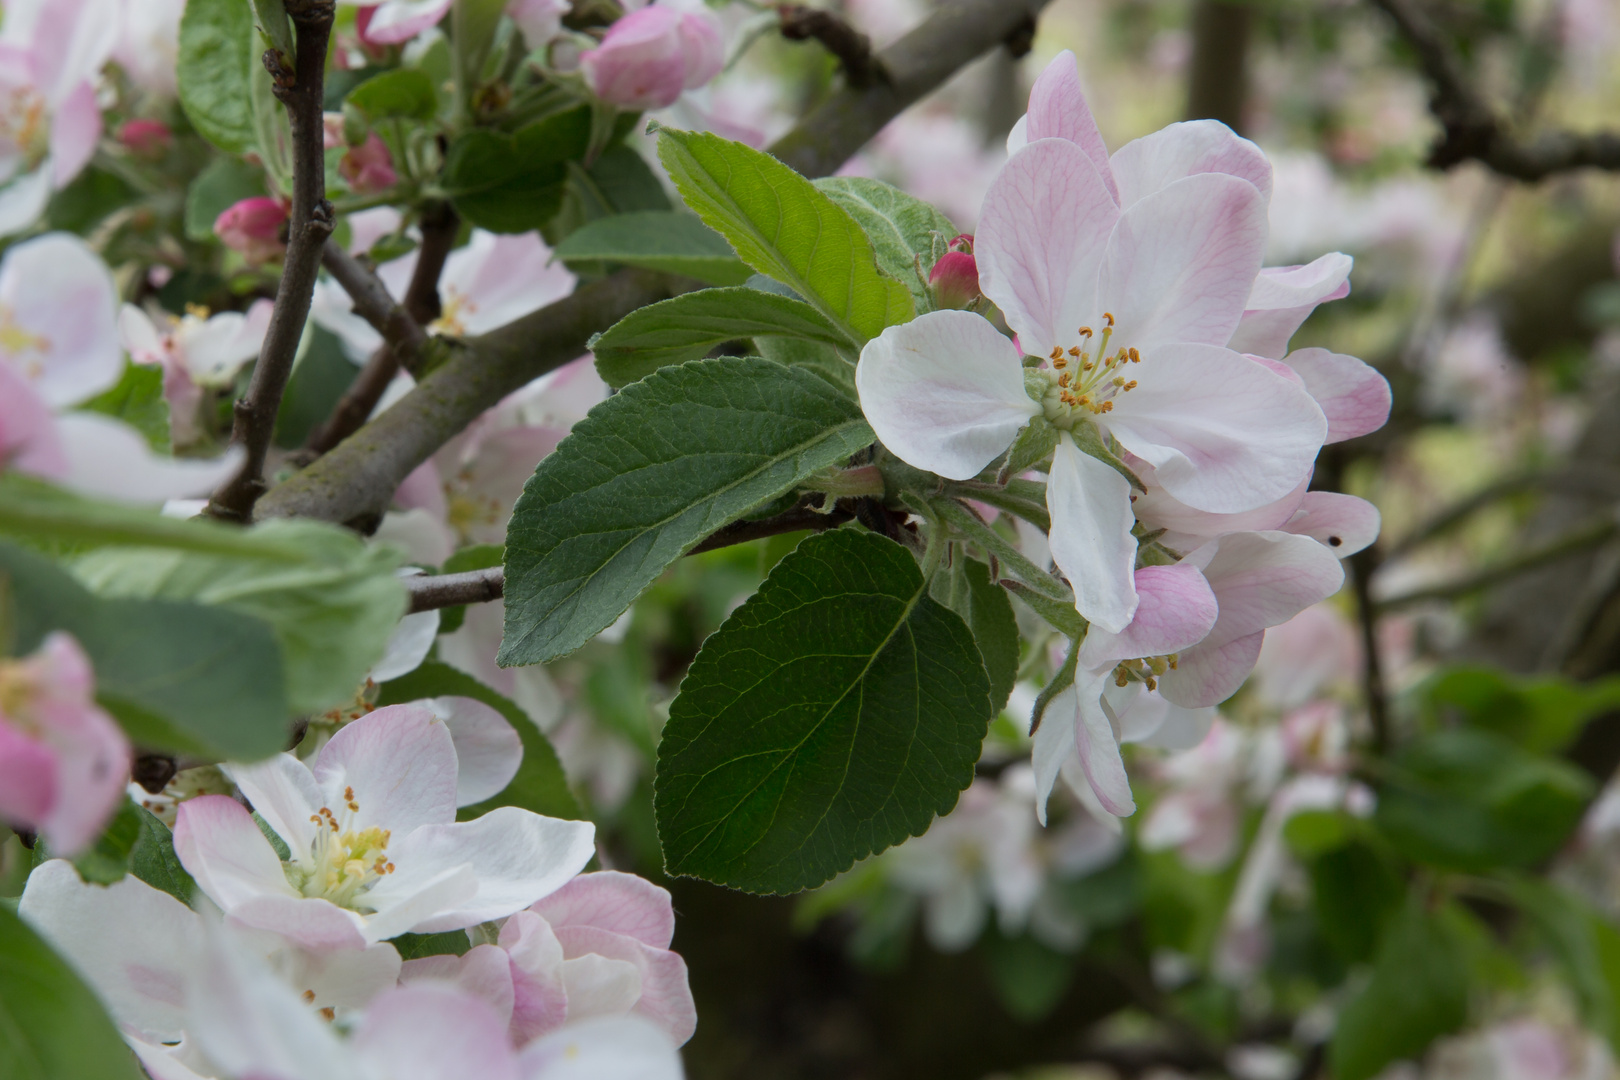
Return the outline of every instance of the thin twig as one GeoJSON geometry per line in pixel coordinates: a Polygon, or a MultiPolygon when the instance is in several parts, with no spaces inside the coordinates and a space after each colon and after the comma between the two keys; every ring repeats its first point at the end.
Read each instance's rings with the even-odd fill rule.
{"type": "Polygon", "coordinates": [[[1536,545],[1501,563],[1446,583],[1421,588],[1376,602],[1376,608],[1381,613],[1429,601],[1454,600],[1502,583],[1527,572],[1601,545],[1620,534],[1620,525],[1612,518],[1604,518],[1573,530],[1542,544],[1536,545]]]}
{"type": "Polygon", "coordinates": [[[847,80],[852,87],[863,89],[887,77],[881,62],[873,55],[870,37],[858,31],[832,12],[794,3],[781,3],[777,8],[782,36],[788,40],[799,41],[814,39],[839,60],[847,80]]]}
{"type": "Polygon", "coordinates": [[[1393,746],[1393,734],[1390,726],[1387,691],[1383,674],[1377,620],[1381,610],[1372,598],[1371,581],[1379,563],[1375,548],[1369,547],[1345,560],[1356,603],[1362,651],[1362,685],[1375,753],[1383,755],[1393,746]]]}
{"type": "Polygon", "coordinates": [[[324,68],[334,13],[334,0],[283,0],[294,26],[297,55],[289,72],[283,55],[272,48],[263,55],[277,97],[287,107],[294,161],[294,175],[288,246],[272,316],[247,393],[235,405],[232,442],[246,451],[243,468],[212,497],[206,512],[217,518],[246,522],[266,487],[263,472],[281,402],[309,311],[323,248],[334,226],[334,214],[325,194],[323,107],[324,68]]]}
{"type": "Polygon", "coordinates": [[[385,342],[374,351],[324,422],[311,433],[305,444],[305,450],[315,457],[326,453],[362,427],[400,370],[400,361],[395,347],[385,342]]]}
{"type": "Polygon", "coordinates": [[[1500,114],[1464,76],[1461,63],[1446,37],[1416,0],[1371,0],[1391,17],[1403,38],[1411,45],[1434,88],[1429,107],[1444,131],[1431,149],[1428,164],[1444,170],[1467,160],[1477,160],[1499,174],[1523,181],[1536,181],[1554,174],[1586,167],[1620,171],[1620,132],[1579,133],[1565,130],[1545,132],[1528,141],[1516,137],[1500,114]]]}
{"type": "Polygon", "coordinates": [[[1620,475],[1611,469],[1572,464],[1555,470],[1538,469],[1503,478],[1445,508],[1410,531],[1384,555],[1383,561],[1388,562],[1401,557],[1457,526],[1477,512],[1496,502],[1528,490],[1620,499],[1620,475]]]}
{"type": "Polygon", "coordinates": [[[353,303],[353,311],[366,320],[401,357],[419,352],[427,337],[421,326],[389,292],[387,288],[366,265],[329,239],[322,248],[321,263],[348,294],[353,303]]]}
{"type": "Polygon", "coordinates": [[[421,216],[422,241],[418,251],[418,259],[404,298],[405,309],[418,324],[427,326],[442,315],[442,306],[438,286],[447,258],[453,249],[460,225],[459,218],[450,203],[431,203],[423,209],[421,216]]]}

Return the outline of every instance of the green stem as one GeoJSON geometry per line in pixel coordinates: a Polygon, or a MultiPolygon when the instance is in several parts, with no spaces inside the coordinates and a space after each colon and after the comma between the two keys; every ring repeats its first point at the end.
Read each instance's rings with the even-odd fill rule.
{"type": "Polygon", "coordinates": [[[944,498],[927,501],[906,499],[908,505],[915,507],[921,504],[932,508],[934,514],[942,518],[966,537],[983,547],[1021,580],[1044,596],[1073,605],[1074,597],[1070,589],[1031,562],[1009,541],[984,522],[970,509],[954,499],[944,498]]]}

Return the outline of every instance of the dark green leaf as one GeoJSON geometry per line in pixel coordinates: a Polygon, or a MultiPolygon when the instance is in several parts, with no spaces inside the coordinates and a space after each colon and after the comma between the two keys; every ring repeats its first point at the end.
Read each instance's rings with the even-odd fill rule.
{"type": "Polygon", "coordinates": [[[755,346],[761,356],[789,367],[802,367],[820,376],[853,400],[859,400],[854,378],[856,367],[837,347],[827,343],[791,337],[761,336],[754,339],[755,346]]]}
{"type": "Polygon", "coordinates": [[[1375,821],[1399,852],[1418,862],[1451,869],[1476,872],[1504,866],[1529,866],[1557,852],[1578,822],[1592,791],[1589,777],[1560,760],[1531,754],[1506,740],[1482,731],[1464,728],[1429,735],[1407,746],[1393,759],[1390,779],[1380,792],[1375,821]]]}
{"type": "Polygon", "coordinates": [[[507,536],[505,630],[499,661],[504,665],[536,663],[568,654],[613,622],[666,567],[717,529],[871,443],[873,436],[857,405],[812,374],[758,358],[730,357],[691,363],[654,373],[598,405],[538,467],[517,503],[507,536]]]}
{"type": "Polygon", "coordinates": [[[459,809],[458,818],[465,821],[502,806],[514,806],[552,817],[581,820],[585,816],[567,785],[566,777],[549,741],[522,708],[469,675],[441,662],[429,661],[404,676],[381,685],[377,704],[388,705],[434,697],[455,696],[474,698],[501,713],[516,731],[523,743],[523,759],[513,779],[501,793],[481,803],[459,809]]]}
{"type": "Polygon", "coordinates": [[[1071,958],[1043,944],[1028,934],[1010,938],[991,932],[980,939],[995,996],[1009,1014],[1023,1023],[1032,1024],[1044,1018],[1056,1006],[1073,979],[1075,964],[1071,958]]]}
{"type": "Polygon", "coordinates": [[[170,828],[144,808],[136,807],[140,832],[131,854],[130,871],[135,877],[189,905],[196,883],[179,861],[173,845],[173,837],[170,828]]]}
{"type": "Polygon", "coordinates": [[[431,78],[422,71],[405,68],[385,72],[366,80],[349,93],[346,103],[353,106],[373,123],[386,118],[431,120],[439,109],[437,95],[431,78]]]}
{"type": "Polygon", "coordinates": [[[471,950],[471,942],[466,931],[458,930],[434,934],[404,934],[389,940],[399,953],[402,960],[410,960],[437,955],[463,955],[471,950]]]}
{"type": "Polygon", "coordinates": [[[659,752],[655,805],[668,870],[755,892],[784,893],[819,885],[856,861],[927,829],[935,814],[947,813],[970,782],[991,715],[989,683],[970,631],[958,616],[927,596],[927,585],[912,556],[901,546],[874,534],[842,530],[809,537],[777,565],[764,585],[705,642],[671,707],[659,752]]]}
{"type": "Polygon", "coordinates": [[[121,721],[135,743],[153,748],[246,760],[267,756],[284,748],[291,711],[286,703],[279,647],[270,627],[260,620],[232,611],[169,600],[99,599],[45,559],[10,544],[0,543],[0,575],[8,576],[16,651],[30,653],[50,630],[65,630],[75,637],[92,660],[99,700],[121,721]]]}
{"type": "Polygon", "coordinates": [[[77,407],[82,410],[92,411],[118,419],[139,431],[154,451],[165,455],[170,453],[170,414],[168,404],[163,395],[163,373],[160,367],[128,362],[118,384],[77,407]]]}
{"type": "Polygon", "coordinates": [[[0,1077],[11,1080],[138,1080],[145,1075],[90,989],[7,905],[0,905],[0,1077]]]}
{"type": "Polygon", "coordinates": [[[957,235],[957,230],[947,217],[933,206],[881,181],[862,177],[828,177],[815,181],[815,186],[851,215],[861,226],[871,241],[878,266],[910,291],[920,311],[933,310],[933,302],[927,288],[927,276],[932,269],[935,237],[946,243],[957,235]]]}
{"type": "Polygon", "coordinates": [[[200,241],[214,238],[213,225],[220,214],[240,200],[267,194],[263,169],[249,164],[237,158],[221,156],[215,159],[197,175],[187,190],[184,211],[184,230],[187,238],[200,241]]]}
{"type": "Polygon", "coordinates": [[[355,379],[358,369],[348,358],[338,337],[321,327],[311,326],[309,347],[299,359],[287,386],[276,421],[275,440],[277,445],[289,449],[301,447],[312,432],[330,416],[339,400],[355,379]]]}
{"type": "Polygon", "coordinates": [[[1327,1054],[1335,1080],[1368,1080],[1393,1061],[1418,1057],[1435,1038],[1460,1028],[1467,1019],[1469,975],[1463,944],[1442,913],[1429,914],[1414,900],[1398,916],[1381,943],[1370,983],[1342,1011],[1327,1054]]]}
{"type": "Polygon", "coordinates": [[[52,196],[46,214],[46,222],[51,229],[88,234],[111,214],[135,201],[138,195],[135,189],[121,177],[110,171],[92,165],[83,169],[73,181],[52,196]]]}
{"type": "Polygon", "coordinates": [[[937,574],[931,587],[931,596],[963,618],[972,631],[990,680],[992,705],[997,713],[1005,706],[1015,681],[1019,665],[1019,631],[1007,592],[990,581],[988,566],[959,553],[953,565],[937,574]]]}
{"type": "Polygon", "coordinates": [[[197,132],[227,153],[240,154],[254,147],[256,138],[248,83],[259,60],[260,46],[251,5],[243,0],[188,0],[181,18],[177,69],[180,101],[197,132]]]}
{"type": "Polygon", "coordinates": [[[850,349],[850,341],[811,306],[803,302],[744,287],[694,291],[638,309],[595,338],[591,345],[599,375],[610,385],[621,388],[665,366],[701,358],[721,342],[764,335],[801,338],[850,349]]]}
{"type": "Polygon", "coordinates": [[[566,162],[582,155],[588,144],[592,122],[588,105],[533,122],[510,135],[487,130],[472,130],[458,137],[448,151],[443,181],[460,213],[471,223],[497,233],[521,233],[544,226],[560,209],[568,172],[566,162]]]}
{"type": "Polygon", "coordinates": [[[1488,668],[1466,666],[1447,669],[1428,682],[1419,693],[1425,712],[1437,721],[1450,722],[1458,720],[1505,737],[1536,753],[1555,753],[1565,748],[1593,716],[1620,706],[1620,679],[1612,678],[1582,685],[1557,677],[1520,677],[1488,668]]]}
{"type": "Polygon", "coordinates": [[[708,225],[724,235],[745,263],[793,289],[861,345],[887,327],[913,319],[916,308],[905,285],[879,271],[871,243],[851,215],[799,174],[769,155],[715,135],[664,129],[659,132],[659,156],[685,201],[708,225]]]}
{"type": "Polygon", "coordinates": [[[1364,840],[1356,840],[1325,851],[1309,862],[1308,867],[1312,885],[1313,904],[1321,934],[1345,961],[1355,963],[1371,960],[1386,922],[1399,910],[1403,892],[1402,882],[1385,857],[1364,840]]]}
{"type": "Polygon", "coordinates": [[[594,261],[617,263],[687,276],[718,285],[741,285],[753,272],[738,259],[725,239],[691,214],[672,211],[651,211],[635,213],[623,213],[595,220],[573,232],[555,248],[555,255],[567,262],[594,261]]]}
{"type": "Polygon", "coordinates": [[[142,834],[141,815],[146,813],[126,797],[95,842],[72,860],[82,880],[96,884],[109,885],[123,879],[130,871],[133,852],[142,834]]]}

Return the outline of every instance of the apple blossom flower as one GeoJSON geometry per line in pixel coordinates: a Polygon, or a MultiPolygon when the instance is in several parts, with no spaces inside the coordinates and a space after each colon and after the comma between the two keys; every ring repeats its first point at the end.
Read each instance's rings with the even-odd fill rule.
{"type": "Polygon", "coordinates": [[[361,40],[369,44],[392,45],[405,43],[439,22],[452,6],[453,0],[358,0],[338,0],[346,6],[357,6],[361,8],[361,40]]]}
{"type": "Polygon", "coordinates": [[[178,91],[177,74],[179,63],[179,27],[185,4],[184,0],[122,0],[118,40],[112,51],[112,58],[136,86],[157,97],[173,100],[178,91]]]}
{"type": "Polygon", "coordinates": [[[1253,739],[1216,716],[1202,741],[1165,760],[1156,770],[1171,786],[1154,801],[1137,835],[1143,850],[1154,851],[1176,848],[1187,865],[1202,870],[1216,870],[1228,864],[1239,847],[1242,806],[1238,791],[1249,777],[1253,755],[1253,739]]]}
{"type": "Polygon", "coordinates": [[[101,133],[101,117],[94,86],[100,70],[114,47],[119,24],[119,0],[8,0],[0,33],[0,236],[23,231],[39,219],[53,191],[66,186],[89,162],[101,133]]]}
{"type": "Polygon", "coordinates": [[[505,11],[523,35],[525,44],[531,51],[542,48],[558,36],[561,30],[561,19],[571,10],[571,0],[509,0],[505,11]]]}
{"type": "Polygon", "coordinates": [[[172,146],[174,141],[173,133],[167,125],[157,120],[137,118],[126,121],[120,128],[117,137],[120,144],[137,156],[149,159],[161,158],[172,146]]]}
{"type": "Polygon", "coordinates": [[[590,91],[603,101],[630,110],[659,109],[673,104],[683,91],[698,88],[713,79],[724,65],[724,33],[714,16],[700,7],[684,11],[667,4],[633,10],[610,26],[601,44],[580,54],[580,66],[590,91]]]}
{"type": "Polygon", "coordinates": [[[240,253],[250,265],[257,265],[279,257],[287,247],[281,236],[282,229],[288,219],[288,207],[282,200],[269,196],[253,196],[239,201],[220,213],[213,224],[213,231],[225,246],[240,253]]]}
{"type": "Polygon", "coordinates": [[[389,150],[382,140],[375,132],[370,132],[362,144],[348,149],[340,159],[338,168],[341,176],[349,183],[351,190],[357,193],[366,194],[383,191],[394,186],[398,179],[389,150]]]}
{"type": "Polygon", "coordinates": [[[1255,667],[1255,686],[1259,700],[1273,708],[1289,710],[1303,706],[1325,690],[1352,684],[1361,665],[1361,645],[1354,629],[1344,615],[1326,602],[1307,608],[1291,619],[1268,631],[1255,667]]]}
{"type": "Polygon", "coordinates": [[[0,819],[37,831],[57,854],[72,857],[93,841],[121,802],[130,769],[131,753],[128,741],[114,720],[95,703],[92,665],[74,638],[65,632],[53,632],[30,657],[0,660],[0,819]]]}
{"type": "Polygon", "coordinates": [[[289,754],[230,769],[232,778],[292,854],[283,862],[242,805],[221,796],[203,796],[180,805],[175,832],[176,853],[200,887],[236,924],[271,931],[311,948],[358,948],[408,932],[444,932],[503,917],[552,892],[573,877],[593,855],[594,828],[588,823],[550,819],[513,807],[502,807],[469,822],[456,822],[458,764],[451,732],[421,706],[391,706],[368,714],[339,730],[308,765],[289,754]]]}
{"type": "Polygon", "coordinates": [[[69,465],[53,412],[18,370],[0,362],[0,472],[10,469],[42,477],[59,479],[67,474],[69,465]]]}
{"type": "Polygon", "coordinates": [[[1111,634],[1125,630],[1137,605],[1129,480],[1078,447],[1073,432],[1084,424],[1156,467],[1160,482],[1178,500],[1207,512],[1235,513],[1277,501],[1303,482],[1327,433],[1327,420],[1301,384],[1227,348],[1258,272],[1265,235],[1265,197],[1251,178],[1262,179],[1263,154],[1219,125],[1178,125],[1121,149],[1113,172],[1074,82],[1072,54],[1063,54],[1036,83],[1025,131],[1032,140],[1014,153],[988,193],[975,244],[981,285],[1019,336],[1014,346],[986,320],[965,312],[937,311],[888,330],[865,347],[856,376],[864,412],[886,447],[911,464],[957,480],[972,478],[1005,450],[1025,425],[1039,416],[1060,431],[1048,488],[1053,558],[1074,586],[1079,614],[1111,634]],[[1045,358],[1025,386],[1024,353],[1045,358]]]}
{"type": "Polygon", "coordinates": [[[164,396],[170,407],[171,443],[178,447],[188,446],[201,436],[197,415],[204,388],[227,389],[244,363],[258,356],[274,305],[263,299],[254,302],[246,313],[228,312],[210,315],[203,309],[194,309],[179,318],[162,312],[156,319],[138,307],[126,303],[119,311],[118,328],[122,344],[135,363],[160,367],[164,375],[164,396]]]}

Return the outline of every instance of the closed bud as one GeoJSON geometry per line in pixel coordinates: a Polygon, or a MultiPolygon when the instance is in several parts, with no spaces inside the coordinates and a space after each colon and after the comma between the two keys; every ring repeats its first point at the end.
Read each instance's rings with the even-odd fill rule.
{"type": "Polygon", "coordinates": [[[936,263],[930,276],[929,285],[940,308],[964,309],[972,306],[981,296],[975,258],[969,251],[949,251],[936,263]]]}
{"type": "Polygon", "coordinates": [[[118,141],[136,156],[150,159],[161,158],[173,144],[173,135],[168,126],[157,120],[136,118],[123,124],[118,133],[118,141]]]}
{"type": "Polygon", "coordinates": [[[282,229],[288,217],[288,207],[280,200],[267,196],[258,196],[239,201],[221,213],[216,219],[212,230],[226,246],[241,253],[250,264],[256,265],[277,257],[285,251],[282,229]]]}

